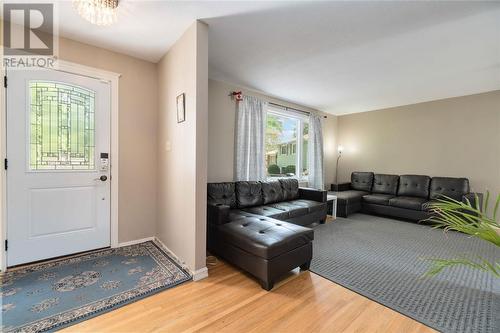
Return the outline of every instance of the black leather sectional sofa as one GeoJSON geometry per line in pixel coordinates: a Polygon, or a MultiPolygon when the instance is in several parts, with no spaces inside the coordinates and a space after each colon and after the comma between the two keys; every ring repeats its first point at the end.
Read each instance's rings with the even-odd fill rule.
{"type": "MultiPolygon", "coordinates": [[[[332,186],[332,190],[337,197],[337,216],[346,217],[350,214],[357,212],[369,213],[394,217],[417,221],[425,219],[431,216],[428,206],[432,201],[444,195],[460,201],[468,201],[475,203],[476,193],[470,193],[469,181],[465,178],[433,177],[422,175],[401,175],[375,174],[371,172],[352,172],[351,177],[351,182],[332,186]]],[[[478,198],[482,202],[482,194],[477,193],[478,198]]]]}
{"type": "Polygon", "coordinates": [[[317,222],[324,222],[327,214],[327,191],[299,188],[297,179],[283,179],[278,181],[262,182],[249,181],[239,182],[208,183],[207,246],[209,251],[223,258],[241,268],[256,277],[264,289],[270,290],[278,277],[299,266],[303,269],[308,269],[312,256],[312,243],[314,236],[313,230],[304,226],[317,222]]]}

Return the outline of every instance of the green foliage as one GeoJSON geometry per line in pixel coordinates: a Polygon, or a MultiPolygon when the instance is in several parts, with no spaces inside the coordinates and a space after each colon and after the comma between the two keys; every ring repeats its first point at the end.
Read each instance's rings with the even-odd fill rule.
{"type": "Polygon", "coordinates": [[[495,276],[495,277],[500,278],[500,263],[490,263],[482,258],[479,263],[466,258],[462,258],[458,259],[426,259],[432,263],[432,266],[426,274],[426,276],[434,276],[440,273],[443,269],[454,266],[459,265],[463,265],[472,267],[472,268],[489,272],[495,276]]]}
{"type": "Polygon", "coordinates": [[[268,174],[274,175],[282,173],[281,172],[280,168],[279,166],[275,164],[272,164],[268,166],[268,174]]]}
{"type": "Polygon", "coordinates": [[[283,168],[283,173],[288,174],[288,173],[292,173],[294,174],[296,173],[296,169],[295,165],[289,165],[283,168]]]}
{"type": "Polygon", "coordinates": [[[283,130],[283,123],[275,116],[271,114],[268,114],[266,120],[266,125],[265,146],[266,152],[278,149],[279,139],[281,134],[283,130]]]}
{"type": "Polygon", "coordinates": [[[304,122],[303,133],[303,135],[307,135],[309,132],[309,124],[308,122],[304,122]]]}
{"type": "MultiPolygon", "coordinates": [[[[430,210],[433,212],[433,216],[426,220],[434,224],[434,228],[443,228],[445,232],[451,230],[461,232],[476,237],[500,247],[500,226],[498,221],[498,217],[500,204],[500,193],[496,199],[491,213],[489,208],[490,195],[488,191],[482,207],[480,207],[480,200],[476,194],[473,204],[468,199],[465,203],[448,197],[437,200],[429,205],[430,210]]],[[[490,272],[496,277],[500,279],[500,262],[495,262],[491,263],[484,259],[479,259],[480,262],[465,258],[458,259],[426,259],[432,262],[432,266],[426,274],[428,276],[435,276],[446,268],[457,265],[464,265],[490,272]]]]}

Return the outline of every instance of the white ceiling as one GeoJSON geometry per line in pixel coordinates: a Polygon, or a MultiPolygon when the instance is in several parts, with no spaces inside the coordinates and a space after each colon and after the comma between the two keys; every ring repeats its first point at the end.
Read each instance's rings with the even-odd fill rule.
{"type": "Polygon", "coordinates": [[[312,107],[335,114],[359,112],[500,89],[500,2],[370,1],[314,2],[310,1],[277,2],[263,1],[196,1],[141,1],[119,0],[118,23],[110,27],[92,26],[77,15],[70,1],[59,1],[59,27],[62,36],[155,62],[161,58],[189,26],[198,18],[209,24],[209,61],[211,78],[243,85],[289,101],[312,107]]]}
{"type": "Polygon", "coordinates": [[[79,16],[73,7],[72,0],[54,1],[58,4],[59,16],[59,31],[61,35],[72,39],[112,50],[154,62],[159,61],[162,57],[195,20],[199,19],[223,17],[243,13],[249,13],[260,10],[272,9],[285,3],[245,1],[247,2],[229,1],[159,1],[119,0],[119,5],[117,10],[118,20],[116,24],[106,27],[101,27],[90,24],[79,16]]]}
{"type": "Polygon", "coordinates": [[[475,2],[323,2],[270,10],[260,13],[247,13],[226,17],[206,20],[210,26],[210,77],[227,81],[266,92],[274,96],[335,114],[360,112],[500,89],[500,2],[481,3],[475,2]]]}

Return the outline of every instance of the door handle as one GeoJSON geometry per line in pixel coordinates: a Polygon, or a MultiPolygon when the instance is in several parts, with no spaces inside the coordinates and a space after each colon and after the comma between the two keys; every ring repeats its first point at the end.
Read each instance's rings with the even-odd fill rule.
{"type": "Polygon", "coordinates": [[[93,179],[96,181],[101,180],[99,181],[105,182],[107,180],[107,176],[105,175],[103,175],[98,178],[93,179]]]}

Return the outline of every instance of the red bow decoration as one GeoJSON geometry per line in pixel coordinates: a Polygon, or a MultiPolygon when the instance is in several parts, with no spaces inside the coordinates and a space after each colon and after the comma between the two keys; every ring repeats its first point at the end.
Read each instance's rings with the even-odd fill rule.
{"type": "Polygon", "coordinates": [[[237,91],[239,92],[232,92],[232,95],[235,100],[238,101],[238,102],[243,100],[243,95],[241,91],[237,91]]]}

